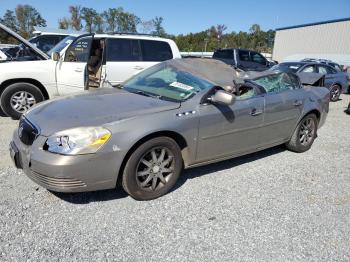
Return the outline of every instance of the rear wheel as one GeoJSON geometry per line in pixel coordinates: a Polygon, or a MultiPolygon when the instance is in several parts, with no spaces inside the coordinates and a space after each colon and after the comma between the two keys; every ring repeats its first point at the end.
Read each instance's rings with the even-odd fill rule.
{"type": "Polygon", "coordinates": [[[9,85],[3,92],[0,99],[1,104],[1,108],[2,108],[5,114],[6,114],[14,119],[19,119],[21,116],[23,114],[36,104],[44,100],[44,97],[41,91],[36,86],[29,83],[14,83],[16,84],[9,85]]]}
{"type": "Polygon", "coordinates": [[[181,151],[177,143],[172,139],[168,137],[157,137],[159,138],[154,138],[144,143],[135,150],[128,160],[123,173],[122,181],[122,185],[125,191],[136,200],[149,200],[157,198],[166,194],[175,184],[182,170],[182,160],[181,151]]]}
{"type": "Polygon", "coordinates": [[[304,152],[310,149],[316,137],[317,129],[317,125],[318,123],[317,118],[315,114],[310,114],[306,116],[305,116],[299,123],[292,136],[291,140],[287,143],[286,142],[286,146],[289,150],[300,153],[304,152]]]}
{"type": "Polygon", "coordinates": [[[332,86],[330,90],[330,100],[333,102],[338,101],[341,93],[341,87],[338,85],[336,84],[332,86]]]}

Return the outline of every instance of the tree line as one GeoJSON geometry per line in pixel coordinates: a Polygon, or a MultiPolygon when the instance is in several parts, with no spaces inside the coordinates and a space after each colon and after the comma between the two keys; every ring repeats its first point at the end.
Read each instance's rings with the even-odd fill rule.
{"type": "MultiPolygon", "coordinates": [[[[251,26],[248,32],[226,32],[227,28],[224,24],[220,24],[211,27],[206,30],[196,33],[173,35],[166,33],[163,24],[164,20],[163,17],[156,17],[150,20],[143,20],[136,15],[125,10],[121,7],[114,8],[110,8],[100,13],[93,8],[77,6],[69,6],[68,11],[68,16],[62,18],[58,20],[58,28],[100,33],[107,32],[141,33],[150,34],[173,39],[178,45],[180,50],[189,52],[200,51],[212,51],[218,48],[232,47],[253,49],[260,52],[272,52],[274,38],[275,34],[274,30],[263,31],[259,25],[255,24],[251,26]]],[[[46,21],[36,9],[29,5],[19,5],[13,10],[6,10],[0,22],[7,26],[27,39],[34,30],[34,26],[46,26],[46,21]]]]}

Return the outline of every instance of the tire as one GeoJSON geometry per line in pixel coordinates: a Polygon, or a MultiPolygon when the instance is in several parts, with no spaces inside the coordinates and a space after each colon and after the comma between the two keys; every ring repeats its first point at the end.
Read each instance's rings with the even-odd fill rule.
{"type": "Polygon", "coordinates": [[[330,101],[334,102],[338,101],[341,93],[341,88],[338,84],[334,84],[330,89],[330,101]]]}
{"type": "Polygon", "coordinates": [[[1,107],[5,114],[6,114],[14,119],[19,119],[23,113],[24,113],[36,104],[44,100],[44,96],[38,87],[29,83],[19,82],[21,83],[16,83],[12,84],[5,88],[5,89],[1,95],[0,99],[1,107]]]}
{"type": "Polygon", "coordinates": [[[152,200],[164,195],[174,186],[182,170],[183,163],[182,159],[181,150],[177,143],[172,139],[168,137],[158,137],[149,140],[138,147],[129,158],[123,171],[122,184],[124,190],[132,197],[136,200],[152,200]]]}
{"type": "Polygon", "coordinates": [[[308,114],[300,121],[291,138],[289,142],[286,143],[286,145],[287,149],[294,152],[301,153],[306,151],[310,149],[317,135],[317,130],[318,122],[317,118],[315,114],[308,114]]]}

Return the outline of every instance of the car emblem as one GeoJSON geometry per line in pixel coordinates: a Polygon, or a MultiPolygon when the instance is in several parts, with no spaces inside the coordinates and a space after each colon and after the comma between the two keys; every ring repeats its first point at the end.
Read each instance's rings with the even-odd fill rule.
{"type": "Polygon", "coordinates": [[[24,126],[23,128],[23,124],[21,124],[18,130],[19,139],[20,138],[22,138],[23,130],[24,126]]]}

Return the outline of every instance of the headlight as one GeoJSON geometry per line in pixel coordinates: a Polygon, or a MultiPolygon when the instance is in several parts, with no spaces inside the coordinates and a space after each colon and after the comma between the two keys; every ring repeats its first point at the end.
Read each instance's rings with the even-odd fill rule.
{"type": "Polygon", "coordinates": [[[96,153],[109,139],[111,135],[110,131],[102,127],[80,127],[61,131],[49,137],[46,143],[46,147],[49,152],[67,155],[71,155],[86,154],[96,153]]]}

